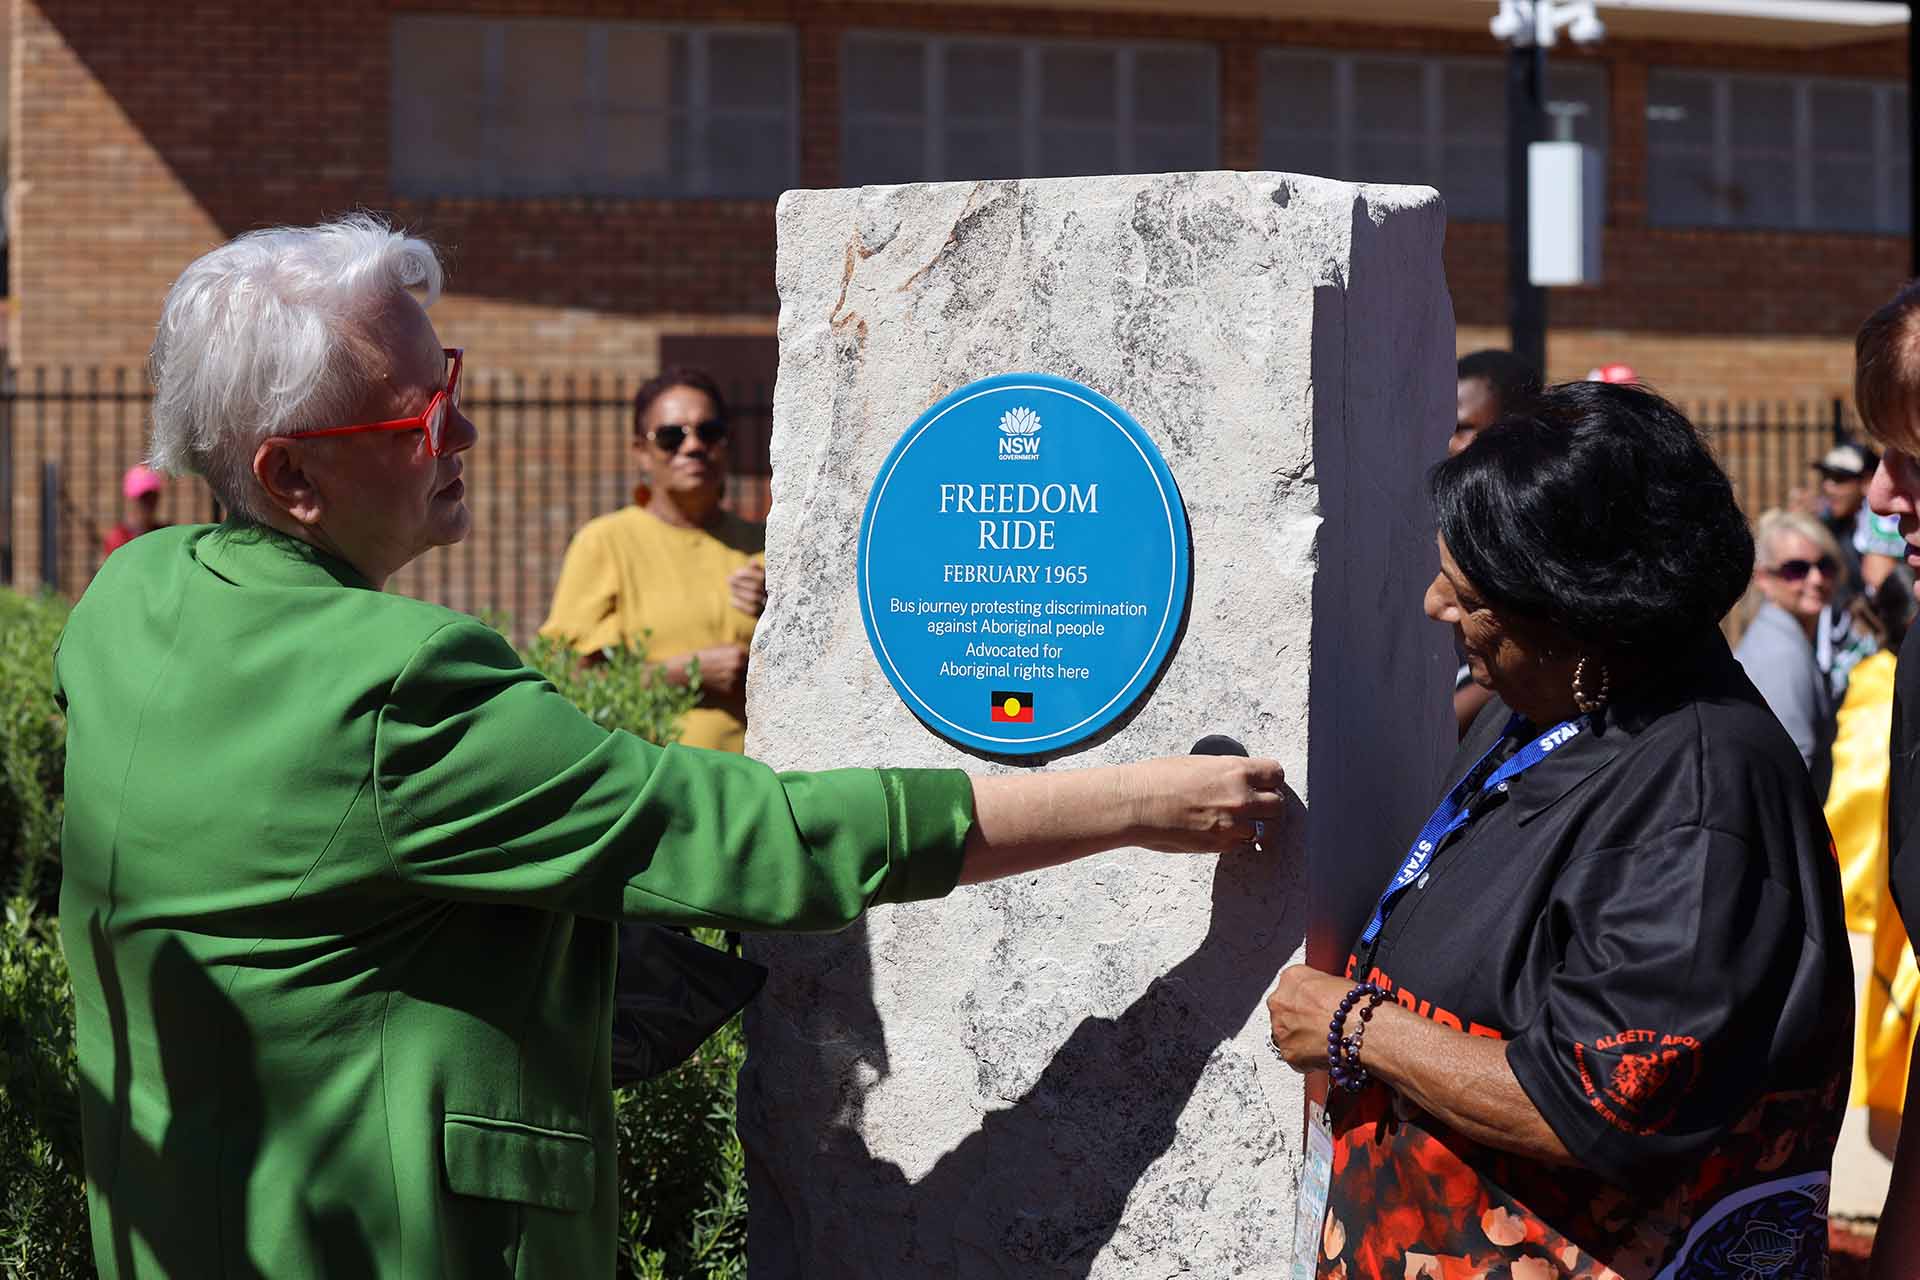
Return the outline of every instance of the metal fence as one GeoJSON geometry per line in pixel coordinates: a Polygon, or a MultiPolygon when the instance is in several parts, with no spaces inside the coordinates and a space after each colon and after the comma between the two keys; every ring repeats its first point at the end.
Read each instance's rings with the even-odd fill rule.
{"type": "MultiPolygon", "coordinates": [[[[544,617],[569,539],[585,521],[630,503],[636,469],[631,458],[633,377],[501,374],[468,381],[462,407],[479,428],[479,442],[466,458],[469,502],[480,516],[468,541],[429,552],[395,577],[391,589],[497,619],[522,643],[544,617]]],[[[122,515],[121,476],[142,457],[151,389],[139,371],[31,370],[0,375],[0,582],[35,581],[72,596],[83,590],[104,557],[103,539],[122,515]]],[[[763,520],[770,502],[770,387],[726,386],[732,457],[725,504],[746,518],[763,520]]],[[[167,524],[218,519],[218,506],[204,484],[192,479],[167,485],[159,513],[167,524]]]]}
{"type": "Polygon", "coordinates": [[[1837,443],[1861,440],[1857,418],[1846,402],[1837,398],[1822,402],[1720,403],[1682,406],[1707,439],[1732,480],[1743,509],[1753,518],[1769,508],[1786,505],[1797,491],[1814,484],[1811,466],[1837,443]]]}
{"type": "MultiPolygon", "coordinates": [[[[468,542],[429,552],[395,578],[392,589],[500,620],[522,642],[543,619],[568,541],[581,524],[631,501],[631,399],[637,380],[620,376],[501,375],[471,381],[463,405],[480,429],[480,442],[468,458],[469,500],[479,517],[468,542]]],[[[104,537],[121,515],[120,478],[142,455],[151,390],[141,370],[31,370],[0,373],[0,583],[38,582],[77,596],[100,565],[104,537]]],[[[1837,441],[1855,437],[1851,408],[1838,399],[1816,403],[1684,405],[1714,447],[1750,515],[1787,501],[1792,491],[1811,483],[1810,464],[1837,441]]],[[[756,385],[727,387],[733,443],[727,505],[747,518],[763,519],[770,501],[771,389],[756,385]]],[[[168,485],[160,516],[170,524],[217,518],[217,508],[203,484],[191,480],[168,485]]],[[[1434,432],[1435,455],[1445,432],[1434,432]]]]}

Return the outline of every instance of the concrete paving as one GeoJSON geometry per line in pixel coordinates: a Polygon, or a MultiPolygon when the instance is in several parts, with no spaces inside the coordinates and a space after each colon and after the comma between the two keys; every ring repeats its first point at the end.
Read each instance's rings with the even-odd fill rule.
{"type": "MultiPolygon", "coordinates": [[[[1878,1219],[1885,1200],[1891,1167],[1889,1159],[1873,1147],[1868,1139],[1868,1113],[1864,1107],[1849,1107],[1835,1154],[1830,1212],[1834,1217],[1878,1219]]],[[[1850,932],[1856,989],[1856,1010],[1860,1009],[1866,982],[1871,972],[1871,938],[1867,935],[1850,932]]]]}

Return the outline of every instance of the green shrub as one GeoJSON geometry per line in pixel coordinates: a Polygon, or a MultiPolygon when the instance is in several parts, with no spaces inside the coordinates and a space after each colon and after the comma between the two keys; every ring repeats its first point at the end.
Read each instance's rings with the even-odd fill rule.
{"type": "MultiPolygon", "coordinates": [[[[0,931],[0,1280],[64,1280],[94,1276],[87,1232],[70,988],[56,921],[64,759],[64,721],[51,699],[51,653],[67,610],[60,600],[30,600],[0,588],[0,897],[10,897],[0,931]]],[[[745,1168],[734,1130],[734,1082],[746,1050],[737,1017],[684,1066],[639,1088],[616,1093],[622,1203],[619,1257],[628,1280],[737,1280],[745,1275],[745,1168]]],[[[565,648],[543,640],[522,656],[598,722],[660,743],[673,742],[698,689],[670,687],[649,665],[625,653],[583,670],[565,648]]],[[[696,931],[711,945],[728,946],[723,933],[696,931]]]]}
{"type": "Polygon", "coordinates": [[[638,1088],[616,1092],[616,1120],[621,1158],[621,1264],[633,1280],[738,1280],[745,1275],[746,1187],[744,1159],[735,1131],[735,1082],[747,1048],[737,1016],[683,1066],[638,1088]]]}
{"type": "Polygon", "coordinates": [[[95,1275],[89,1244],[73,1034],[73,1008],[67,969],[53,918],[37,916],[25,898],[8,901],[0,928],[0,1276],[10,1280],[62,1280],[95,1275]]]}
{"type": "Polygon", "coordinates": [[[23,897],[33,904],[38,913],[50,919],[57,911],[65,736],[64,720],[51,698],[53,648],[67,615],[67,605],[56,598],[32,599],[0,589],[0,898],[23,897]]]}
{"type": "Polygon", "coordinates": [[[530,648],[521,651],[523,659],[598,723],[610,729],[622,729],[651,742],[666,744],[679,740],[681,718],[697,702],[697,670],[694,682],[686,689],[668,684],[658,668],[623,650],[607,650],[594,666],[582,667],[570,647],[545,637],[537,637],[530,648]]]}

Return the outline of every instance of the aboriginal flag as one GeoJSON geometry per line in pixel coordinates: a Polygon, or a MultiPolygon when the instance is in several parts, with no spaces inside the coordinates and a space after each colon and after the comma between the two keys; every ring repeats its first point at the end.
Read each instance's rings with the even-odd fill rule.
{"type": "Polygon", "coordinates": [[[991,721],[995,723],[1032,723],[1034,716],[1033,695],[1031,691],[994,691],[990,693],[991,705],[991,721]]]}

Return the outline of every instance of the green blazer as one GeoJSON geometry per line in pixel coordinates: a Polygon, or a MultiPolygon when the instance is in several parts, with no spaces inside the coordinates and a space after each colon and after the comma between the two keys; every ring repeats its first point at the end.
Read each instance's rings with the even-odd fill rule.
{"type": "Polygon", "coordinates": [[[649,743],[600,728],[520,662],[504,639],[466,615],[372,589],[352,568],[301,543],[259,529],[199,526],[150,533],[112,555],[74,610],[56,655],[56,695],[69,716],[62,923],[75,992],[88,1185],[96,1259],[105,1277],[589,1277],[613,1272],[618,1199],[608,1057],[617,919],[787,930],[838,929],[873,903],[939,897],[954,887],[972,817],[970,784],[961,772],[851,770],[783,776],[740,756],[649,743]]]}

